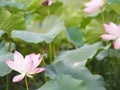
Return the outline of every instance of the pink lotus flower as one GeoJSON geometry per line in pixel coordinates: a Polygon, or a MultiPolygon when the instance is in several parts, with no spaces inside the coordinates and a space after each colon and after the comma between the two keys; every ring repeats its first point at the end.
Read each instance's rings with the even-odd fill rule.
{"type": "Polygon", "coordinates": [[[105,29],[108,34],[104,34],[100,36],[102,39],[107,40],[114,40],[115,42],[114,43],[114,47],[115,49],[119,49],[120,47],[120,26],[118,26],[115,24],[111,22],[110,23],[109,25],[105,24],[104,23],[104,27],[105,29]]]}
{"type": "Polygon", "coordinates": [[[25,75],[32,78],[32,74],[40,73],[41,72],[45,71],[45,68],[37,68],[41,62],[42,60],[42,56],[41,58],[40,54],[33,54],[35,53],[28,55],[26,55],[25,58],[18,52],[16,50],[14,53],[14,61],[10,60],[7,60],[5,61],[8,66],[12,69],[22,74],[16,76],[13,78],[13,82],[18,82],[22,80],[25,76],[25,75]]]}
{"type": "Polygon", "coordinates": [[[52,4],[52,0],[45,0],[47,1],[43,2],[43,5],[48,6],[50,6],[52,4]]]}
{"type": "Polygon", "coordinates": [[[105,3],[105,1],[103,0],[92,0],[89,2],[85,3],[86,8],[82,11],[89,13],[93,13],[99,10],[105,3]]]}

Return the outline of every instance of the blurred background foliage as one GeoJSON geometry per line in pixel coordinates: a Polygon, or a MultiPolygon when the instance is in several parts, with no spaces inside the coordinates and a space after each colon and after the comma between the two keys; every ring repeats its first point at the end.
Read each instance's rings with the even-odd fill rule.
{"type": "Polygon", "coordinates": [[[90,0],[54,0],[50,6],[43,4],[46,0],[0,0],[0,69],[1,67],[0,74],[1,78],[0,79],[0,90],[5,90],[6,84],[7,82],[10,90],[25,90],[25,84],[23,80],[19,83],[12,83],[12,77],[18,73],[11,70],[4,62],[4,60],[9,59],[13,59],[13,51],[16,50],[20,51],[24,56],[31,53],[41,53],[44,58],[44,62],[42,62],[41,66],[45,66],[47,68],[46,72],[41,74],[35,75],[34,79],[29,79],[29,84],[30,90],[56,90],[57,87],[61,90],[106,90],[104,89],[111,90],[120,90],[120,85],[119,87],[120,79],[119,81],[120,73],[120,61],[119,63],[120,58],[119,56],[120,52],[114,50],[112,45],[110,43],[112,42],[106,42],[101,40],[99,36],[105,32],[103,25],[105,23],[113,22],[120,25],[120,0],[105,0],[107,4],[97,12],[93,14],[84,13],[83,10],[85,8],[84,4],[90,0]],[[67,86],[71,86],[71,81],[73,86],[74,87],[67,87],[63,84],[67,84],[67,86]]]}

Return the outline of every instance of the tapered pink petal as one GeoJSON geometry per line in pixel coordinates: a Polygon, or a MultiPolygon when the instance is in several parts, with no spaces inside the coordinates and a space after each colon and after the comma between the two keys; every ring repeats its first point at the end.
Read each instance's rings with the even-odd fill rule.
{"type": "Polygon", "coordinates": [[[12,69],[16,71],[20,70],[19,69],[17,65],[11,60],[5,60],[5,63],[12,69]]]}
{"type": "Polygon", "coordinates": [[[15,51],[14,54],[14,62],[19,65],[20,65],[24,62],[24,58],[23,57],[18,51],[15,51]]]}
{"type": "Polygon", "coordinates": [[[41,62],[43,58],[41,58],[43,57],[39,55],[41,54],[37,54],[37,55],[33,57],[34,65],[34,69],[35,67],[36,69],[37,65],[38,67],[41,62]]]}
{"type": "Polygon", "coordinates": [[[104,24],[104,27],[107,33],[110,33],[108,34],[119,36],[120,35],[120,31],[119,27],[115,24],[111,22],[110,21],[110,25],[104,24]]]}
{"type": "Polygon", "coordinates": [[[100,36],[102,39],[107,40],[113,40],[117,38],[116,36],[107,34],[104,34],[100,36]]]}
{"type": "MultiPolygon", "coordinates": [[[[42,56],[39,54],[33,54],[35,53],[31,54],[30,53],[29,58],[34,61],[34,68],[35,68],[40,64],[42,60],[42,56]]],[[[25,58],[26,60],[26,57],[25,58]]]]}
{"type": "Polygon", "coordinates": [[[120,26],[117,25],[111,22],[110,23],[111,28],[115,31],[113,32],[111,31],[113,34],[114,35],[120,36],[120,27],[119,29],[120,26]]]}
{"type": "Polygon", "coordinates": [[[30,74],[34,74],[42,72],[46,70],[45,68],[35,68],[34,70],[29,73],[30,74]]]}
{"type": "Polygon", "coordinates": [[[25,73],[21,73],[23,74],[18,75],[13,78],[13,82],[18,82],[22,80],[25,76],[25,73]]]}
{"type": "Polygon", "coordinates": [[[34,60],[29,56],[31,55],[27,55],[25,56],[24,65],[25,65],[31,62],[32,61],[34,60]]]}
{"type": "Polygon", "coordinates": [[[38,67],[41,62],[43,58],[44,57],[39,57],[39,59],[35,62],[34,67],[38,67]]]}
{"type": "Polygon", "coordinates": [[[116,39],[118,40],[115,40],[114,45],[115,50],[116,49],[120,49],[120,38],[116,39]]]}

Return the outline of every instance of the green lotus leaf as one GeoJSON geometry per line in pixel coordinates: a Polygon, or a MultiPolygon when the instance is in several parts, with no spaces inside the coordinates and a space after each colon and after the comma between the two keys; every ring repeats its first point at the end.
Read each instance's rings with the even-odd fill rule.
{"type": "Polygon", "coordinates": [[[14,38],[18,38],[25,41],[25,42],[32,43],[39,43],[45,41],[47,43],[48,43],[52,42],[55,38],[61,31],[65,29],[63,20],[56,16],[53,15],[51,16],[46,17],[46,18],[41,25],[37,24],[38,25],[34,24],[29,26],[28,31],[19,31],[21,30],[17,31],[15,29],[12,33],[12,37],[14,38]],[[30,32],[31,31],[33,32],[30,32]]]}
{"type": "Polygon", "coordinates": [[[40,88],[36,90],[86,90],[86,88],[83,80],[79,80],[75,79],[69,75],[58,75],[56,78],[49,81],[44,85],[40,88]]]}

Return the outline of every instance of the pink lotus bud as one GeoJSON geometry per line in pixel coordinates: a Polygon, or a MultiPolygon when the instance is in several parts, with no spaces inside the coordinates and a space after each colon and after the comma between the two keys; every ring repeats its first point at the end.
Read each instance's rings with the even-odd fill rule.
{"type": "Polygon", "coordinates": [[[105,1],[103,0],[92,0],[89,2],[85,3],[85,7],[87,7],[82,11],[89,13],[93,13],[99,10],[105,3],[105,1]]]}

